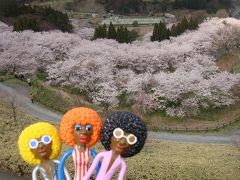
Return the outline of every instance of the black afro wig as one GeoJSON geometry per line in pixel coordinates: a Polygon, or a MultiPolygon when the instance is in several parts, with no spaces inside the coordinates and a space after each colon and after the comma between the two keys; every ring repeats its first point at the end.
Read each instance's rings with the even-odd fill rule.
{"type": "Polygon", "coordinates": [[[129,157],[133,156],[141,151],[145,143],[145,141],[147,137],[147,129],[144,123],[139,117],[132,113],[128,112],[114,112],[108,117],[104,123],[103,128],[101,134],[101,141],[106,150],[111,150],[110,143],[111,145],[111,138],[113,134],[114,129],[119,128],[123,129],[126,133],[130,133],[135,135],[137,138],[137,143],[129,147],[129,148],[126,152],[121,155],[123,157],[129,157]]]}

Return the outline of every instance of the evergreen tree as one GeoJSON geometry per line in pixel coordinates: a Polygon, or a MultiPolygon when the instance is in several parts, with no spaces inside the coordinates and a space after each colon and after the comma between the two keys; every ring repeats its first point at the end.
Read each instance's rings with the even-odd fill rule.
{"type": "Polygon", "coordinates": [[[184,29],[181,22],[177,24],[176,29],[177,35],[179,35],[183,33],[184,31],[184,29]]]}
{"type": "Polygon", "coordinates": [[[37,21],[35,20],[37,19],[25,17],[18,17],[15,21],[13,25],[13,30],[16,31],[20,31],[27,30],[27,29],[35,31],[39,31],[39,26],[37,21]]]}
{"type": "Polygon", "coordinates": [[[124,34],[124,29],[122,25],[118,27],[117,30],[116,40],[120,43],[123,43],[124,41],[124,36],[123,38],[124,34]]]}
{"type": "Polygon", "coordinates": [[[110,39],[116,39],[116,33],[117,33],[115,28],[113,24],[112,23],[111,21],[108,29],[108,31],[107,38],[110,39]]]}
{"type": "Polygon", "coordinates": [[[164,23],[162,22],[160,22],[158,26],[157,40],[160,42],[161,41],[167,39],[167,29],[164,23]]]}
{"type": "Polygon", "coordinates": [[[169,29],[167,29],[166,32],[166,39],[170,39],[171,34],[171,30],[169,29]]]}
{"type": "Polygon", "coordinates": [[[193,29],[197,29],[199,27],[197,19],[193,19],[193,29]]]}
{"type": "Polygon", "coordinates": [[[194,29],[194,21],[192,17],[191,18],[189,22],[189,29],[192,30],[194,29]]]}
{"type": "Polygon", "coordinates": [[[154,25],[153,33],[151,37],[151,41],[156,41],[157,39],[158,28],[158,24],[157,23],[155,24],[154,25]]]}
{"type": "Polygon", "coordinates": [[[189,29],[192,30],[196,29],[200,26],[198,26],[198,22],[197,19],[193,19],[192,16],[189,22],[189,29]]]}
{"type": "Polygon", "coordinates": [[[105,23],[104,25],[103,25],[101,30],[102,30],[101,34],[101,38],[106,38],[107,36],[107,27],[105,23]]]}
{"type": "Polygon", "coordinates": [[[50,7],[45,7],[43,11],[44,18],[46,19],[54,25],[59,29],[64,32],[72,32],[72,25],[71,25],[69,20],[68,15],[61,12],[53,9],[50,7]]]}
{"type": "Polygon", "coordinates": [[[128,35],[129,31],[127,30],[126,25],[124,28],[122,38],[123,36],[123,42],[128,43],[129,42],[128,35]]]}
{"type": "Polygon", "coordinates": [[[120,43],[129,43],[133,41],[138,37],[138,33],[137,32],[133,30],[134,31],[130,31],[126,28],[128,27],[119,26],[116,31],[113,25],[110,22],[110,26],[108,28],[108,32],[107,30],[107,26],[105,25],[99,26],[95,28],[94,35],[92,39],[93,40],[94,40],[98,38],[108,38],[115,39],[120,43]]]}
{"type": "Polygon", "coordinates": [[[183,32],[189,28],[189,25],[187,20],[185,16],[184,17],[181,21],[181,25],[182,29],[183,32]]]}
{"type": "Polygon", "coordinates": [[[171,28],[171,36],[177,37],[176,36],[178,35],[176,26],[175,25],[174,23],[173,26],[171,28]]]}
{"type": "Polygon", "coordinates": [[[128,31],[128,42],[126,43],[130,43],[136,40],[138,36],[138,33],[134,30],[130,31],[128,31]]]}
{"type": "Polygon", "coordinates": [[[94,40],[100,37],[99,33],[100,35],[100,26],[98,27],[96,27],[94,33],[93,40],[94,40]]]}
{"type": "Polygon", "coordinates": [[[169,39],[171,35],[171,31],[165,27],[167,26],[162,22],[158,23],[160,24],[155,24],[154,26],[153,33],[151,37],[151,41],[159,41],[159,42],[166,39],[169,39]]]}

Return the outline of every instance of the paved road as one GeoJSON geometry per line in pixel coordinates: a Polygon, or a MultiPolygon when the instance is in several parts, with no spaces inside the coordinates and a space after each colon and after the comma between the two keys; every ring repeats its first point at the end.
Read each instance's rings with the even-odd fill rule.
{"type": "Polygon", "coordinates": [[[14,102],[28,113],[34,115],[38,118],[43,120],[47,120],[58,121],[60,120],[62,116],[59,114],[51,111],[35,103],[33,104],[30,99],[30,95],[27,88],[24,86],[17,84],[6,84],[0,83],[0,98],[2,98],[8,101],[10,101],[14,100],[14,102]]]}
{"type": "MultiPolygon", "coordinates": [[[[4,83],[0,83],[0,97],[1,99],[5,99],[9,101],[13,98],[15,98],[15,103],[28,113],[35,115],[37,118],[45,120],[58,121],[61,119],[62,115],[51,111],[37,104],[32,104],[29,98],[29,94],[28,90],[25,86],[17,84],[4,83]]],[[[148,138],[152,139],[161,140],[166,140],[183,142],[200,143],[207,143],[228,144],[232,144],[232,140],[235,139],[239,139],[240,137],[240,129],[238,130],[234,130],[236,131],[223,135],[185,135],[176,133],[156,132],[148,132],[148,138]]]]}

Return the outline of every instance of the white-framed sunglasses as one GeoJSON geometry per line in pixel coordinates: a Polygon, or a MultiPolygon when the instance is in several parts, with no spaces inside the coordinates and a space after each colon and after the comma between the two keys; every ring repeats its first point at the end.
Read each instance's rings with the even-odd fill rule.
{"type": "Polygon", "coordinates": [[[127,141],[129,145],[131,145],[135,144],[137,141],[137,137],[135,135],[131,134],[130,134],[126,136],[124,135],[124,131],[120,128],[116,128],[115,130],[114,128],[113,135],[116,139],[121,139],[123,136],[127,141]]]}
{"type": "Polygon", "coordinates": [[[44,135],[40,138],[42,139],[39,141],[36,139],[31,139],[29,142],[29,147],[32,149],[36,149],[38,146],[40,142],[41,144],[41,142],[46,145],[51,143],[51,139],[52,140],[50,136],[48,135],[44,135]]]}

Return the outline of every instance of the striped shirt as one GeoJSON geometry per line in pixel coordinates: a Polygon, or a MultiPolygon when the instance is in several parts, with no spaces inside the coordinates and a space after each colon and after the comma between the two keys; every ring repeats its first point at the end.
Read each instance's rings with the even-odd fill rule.
{"type": "Polygon", "coordinates": [[[77,147],[78,146],[75,146],[72,154],[75,168],[75,173],[74,180],[82,180],[86,173],[87,173],[88,167],[88,163],[90,156],[90,149],[87,147],[85,152],[80,152],[77,147]]]}

